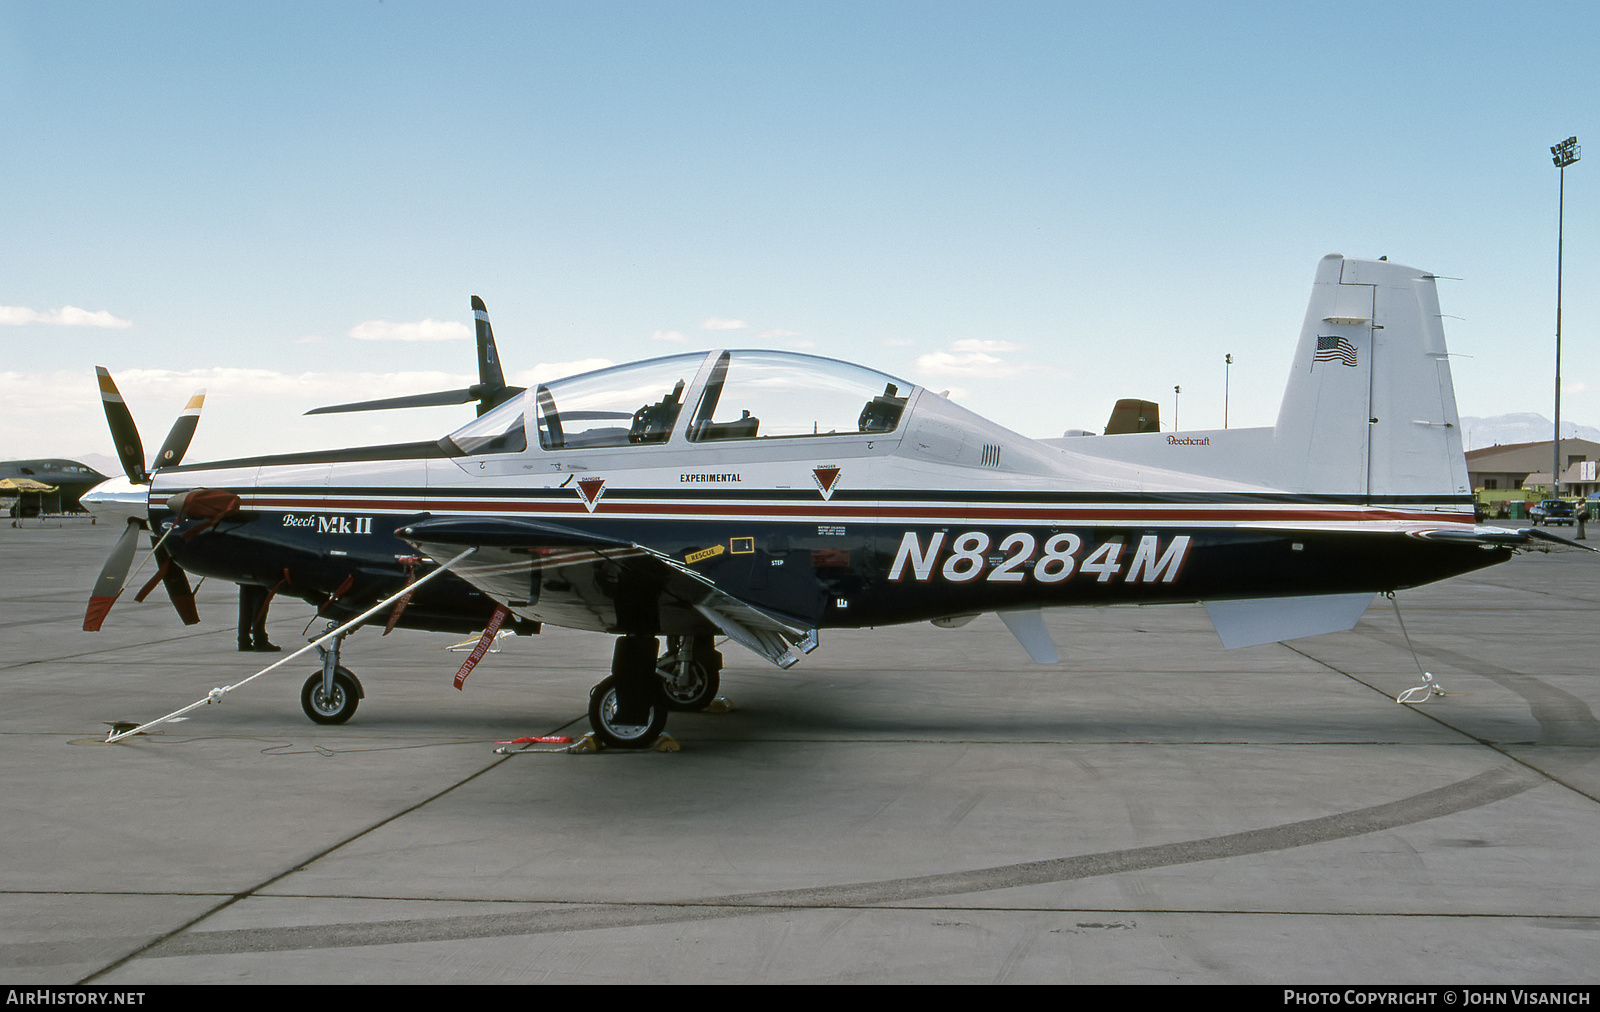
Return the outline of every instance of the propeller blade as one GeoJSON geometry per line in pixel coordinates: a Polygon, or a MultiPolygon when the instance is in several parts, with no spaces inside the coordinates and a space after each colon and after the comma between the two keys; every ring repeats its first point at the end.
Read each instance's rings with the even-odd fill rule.
{"type": "Polygon", "coordinates": [[[193,395],[171,429],[165,442],[155,458],[154,467],[158,468],[177,466],[181,461],[188,448],[196,429],[205,397],[205,392],[202,388],[193,395]]]}
{"type": "Polygon", "coordinates": [[[123,534],[119,538],[94,585],[86,612],[83,627],[84,631],[99,631],[106,615],[122,591],[129,574],[139,535],[144,525],[142,520],[136,517],[129,517],[123,534]]]}
{"type": "Polygon", "coordinates": [[[200,622],[193,592],[188,583],[186,575],[166,550],[158,545],[153,551],[160,564],[158,571],[141,589],[135,597],[135,602],[143,602],[159,582],[163,584],[177,612],[185,625],[193,625],[200,622]]]}
{"type": "Polygon", "coordinates": [[[437,392],[320,407],[306,411],[306,415],[400,408],[449,405],[466,403],[474,399],[473,389],[467,389],[437,392]]]}
{"type": "Polygon", "coordinates": [[[190,586],[185,572],[175,564],[169,567],[163,580],[170,600],[185,625],[194,625],[200,622],[193,590],[190,586]]]}
{"type": "Polygon", "coordinates": [[[149,484],[149,477],[144,465],[144,452],[137,428],[123,398],[106,368],[97,366],[96,369],[103,405],[119,459],[128,478],[133,484],[149,484]]]}

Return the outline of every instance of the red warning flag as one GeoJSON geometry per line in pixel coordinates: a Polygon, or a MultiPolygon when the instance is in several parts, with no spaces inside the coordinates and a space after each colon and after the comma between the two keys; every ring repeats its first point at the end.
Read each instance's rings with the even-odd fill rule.
{"type": "Polygon", "coordinates": [[[454,684],[458,690],[462,690],[466,679],[475,666],[487,652],[495,636],[509,612],[504,606],[498,606],[492,616],[483,635],[477,645],[456,674],[454,684]]]}

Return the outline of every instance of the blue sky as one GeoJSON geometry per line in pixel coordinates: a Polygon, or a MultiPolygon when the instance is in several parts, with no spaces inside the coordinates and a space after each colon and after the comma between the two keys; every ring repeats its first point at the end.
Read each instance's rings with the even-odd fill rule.
{"type": "MultiPolygon", "coordinates": [[[[1118,396],[1158,398],[1169,426],[1176,383],[1183,428],[1221,426],[1224,354],[1232,353],[1231,423],[1272,423],[1317,259],[1326,252],[1390,257],[1452,278],[1440,285],[1461,413],[1551,412],[1557,179],[1546,149],[1567,135],[1595,136],[1594,5],[1374,4],[760,3],[0,3],[0,457],[110,453],[91,367],[111,368],[153,448],[194,387],[210,393],[191,458],[437,436],[470,416],[469,407],[301,419],[315,404],[462,384],[473,367],[467,340],[399,340],[469,334],[469,295],[487,300],[508,372],[526,377],[706,347],[787,347],[860,362],[924,384],[1030,436],[1101,426],[1118,396]]],[[[1600,418],[1598,164],[1568,170],[1563,417],[1591,424],[1600,418]]]]}

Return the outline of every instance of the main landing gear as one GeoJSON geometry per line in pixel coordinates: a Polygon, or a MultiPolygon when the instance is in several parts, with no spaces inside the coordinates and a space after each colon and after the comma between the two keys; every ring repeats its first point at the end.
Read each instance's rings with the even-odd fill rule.
{"type": "MultiPolygon", "coordinates": [[[[340,649],[345,634],[341,634],[319,649],[323,658],[323,669],[311,675],[302,687],[301,698],[303,710],[312,721],[326,725],[343,724],[353,716],[365,691],[353,673],[339,664],[340,649]]],[[[329,622],[329,630],[337,627],[337,623],[329,622]]]]}
{"type": "Polygon", "coordinates": [[[667,700],[656,672],[657,642],[654,636],[623,636],[616,641],[611,675],[591,689],[589,708],[590,722],[596,737],[603,746],[621,749],[647,748],[655,742],[664,728],[668,712],[667,700]]]}
{"type": "Polygon", "coordinates": [[[658,644],[655,636],[620,636],[615,647],[611,675],[590,690],[589,718],[596,737],[603,746],[618,749],[650,748],[662,734],[669,711],[697,711],[705,709],[718,694],[722,658],[709,636],[667,637],[667,651],[658,657],[658,644]]]}
{"type": "Polygon", "coordinates": [[[702,711],[717,697],[723,660],[721,653],[715,649],[712,636],[668,636],[665,653],[657,663],[657,674],[661,678],[669,709],[679,711],[702,711]]]}

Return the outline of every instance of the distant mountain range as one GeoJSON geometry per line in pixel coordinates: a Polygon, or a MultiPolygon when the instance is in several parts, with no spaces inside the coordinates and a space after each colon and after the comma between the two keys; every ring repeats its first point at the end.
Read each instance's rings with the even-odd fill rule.
{"type": "MultiPolygon", "coordinates": [[[[1521,412],[1488,417],[1461,416],[1464,448],[1470,450],[1496,445],[1543,441],[1549,441],[1552,436],[1552,421],[1545,416],[1532,412],[1521,412]]],[[[1579,438],[1600,442],[1600,429],[1563,420],[1562,425],[1562,438],[1579,438]]]]}

